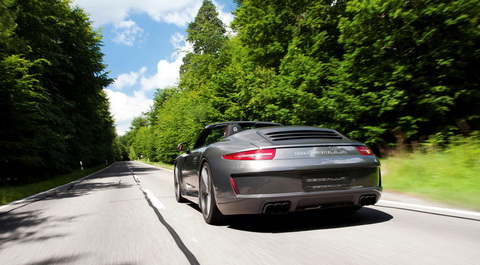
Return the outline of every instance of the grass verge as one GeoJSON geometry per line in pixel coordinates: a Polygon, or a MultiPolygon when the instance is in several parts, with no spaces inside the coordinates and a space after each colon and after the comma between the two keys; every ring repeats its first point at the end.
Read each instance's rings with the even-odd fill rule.
{"type": "Polygon", "coordinates": [[[159,167],[168,169],[173,170],[174,168],[175,167],[171,164],[169,164],[161,162],[151,162],[147,159],[142,159],[138,160],[140,161],[147,164],[153,165],[159,167]]]}
{"type": "Polygon", "coordinates": [[[68,183],[82,178],[100,170],[106,167],[106,165],[101,165],[101,166],[86,168],[82,171],[83,170],[78,170],[68,174],[56,176],[50,179],[41,181],[38,182],[20,186],[0,187],[0,205],[6,204],[17,200],[22,199],[41,192],[49,190],[56,187],[61,186],[68,183]]]}
{"type": "Polygon", "coordinates": [[[382,159],[382,170],[384,173],[382,180],[382,184],[385,190],[394,190],[422,197],[460,208],[480,211],[480,145],[478,140],[466,139],[465,141],[451,145],[442,151],[418,152],[398,157],[391,157],[386,159],[382,159]]]}

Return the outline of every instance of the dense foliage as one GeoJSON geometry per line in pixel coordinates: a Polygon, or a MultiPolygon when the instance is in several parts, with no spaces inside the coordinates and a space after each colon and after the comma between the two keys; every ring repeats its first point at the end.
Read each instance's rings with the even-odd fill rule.
{"type": "Polygon", "coordinates": [[[72,6],[68,0],[0,0],[0,143],[0,184],[14,181],[23,183],[61,173],[80,167],[80,161],[86,166],[112,161],[115,133],[107,99],[103,88],[112,82],[105,72],[105,67],[102,63],[103,55],[100,50],[101,44],[100,33],[92,30],[91,23],[83,10],[72,6]]]}
{"type": "Polygon", "coordinates": [[[211,1],[205,0],[201,10],[187,31],[189,40],[196,49],[185,57],[178,87],[158,90],[152,110],[141,118],[143,123],[133,123],[131,131],[125,136],[130,147],[131,158],[143,156],[170,163],[175,155],[176,144],[183,141],[193,142],[200,129],[208,123],[231,120],[258,120],[279,122],[289,125],[309,125],[333,128],[353,138],[364,141],[381,151],[394,146],[401,148],[411,143],[422,142],[432,135],[468,134],[473,130],[480,129],[480,30],[480,2],[475,0],[413,0],[309,0],[265,1],[239,0],[232,27],[235,33],[226,39],[211,1]]]}

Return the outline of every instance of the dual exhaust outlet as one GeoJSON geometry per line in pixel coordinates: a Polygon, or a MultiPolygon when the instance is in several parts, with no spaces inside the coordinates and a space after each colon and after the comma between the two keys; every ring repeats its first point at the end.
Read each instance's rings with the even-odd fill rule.
{"type": "Polygon", "coordinates": [[[291,203],[289,202],[276,202],[272,203],[268,203],[264,206],[263,211],[264,214],[283,214],[288,213],[291,207],[291,203]]]}
{"type": "MultiPolygon", "coordinates": [[[[273,203],[268,203],[264,206],[263,211],[264,214],[284,214],[289,212],[291,207],[291,203],[289,202],[271,202],[273,203]]],[[[375,195],[364,195],[360,197],[360,205],[363,206],[374,205],[377,201],[377,196],[375,195]]]]}

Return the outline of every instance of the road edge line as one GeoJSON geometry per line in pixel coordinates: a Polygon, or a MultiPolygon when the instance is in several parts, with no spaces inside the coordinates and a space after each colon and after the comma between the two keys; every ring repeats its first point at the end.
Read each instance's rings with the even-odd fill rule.
{"type": "Polygon", "coordinates": [[[68,190],[73,188],[76,184],[80,183],[86,179],[87,179],[93,175],[103,171],[109,168],[115,164],[114,162],[108,166],[104,168],[86,176],[82,178],[54,188],[32,195],[23,199],[17,200],[4,205],[0,206],[0,215],[2,215],[17,209],[28,205],[54,195],[60,192],[68,190]],[[5,211],[1,211],[9,207],[13,207],[5,211]]]}
{"type": "Polygon", "coordinates": [[[376,205],[381,207],[383,203],[388,204],[384,206],[390,206],[403,207],[411,209],[419,209],[436,213],[442,212],[446,213],[463,215],[471,216],[480,217],[480,212],[471,211],[454,209],[441,207],[433,206],[429,206],[417,204],[407,203],[394,201],[384,200],[380,200],[376,205]]]}

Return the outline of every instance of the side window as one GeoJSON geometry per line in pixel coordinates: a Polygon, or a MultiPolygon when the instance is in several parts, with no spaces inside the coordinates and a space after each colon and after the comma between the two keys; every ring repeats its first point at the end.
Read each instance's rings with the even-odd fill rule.
{"type": "Polygon", "coordinates": [[[225,126],[220,126],[222,127],[217,127],[212,129],[208,135],[203,146],[207,146],[211,144],[219,141],[225,136],[225,132],[224,130],[225,126]]]}

